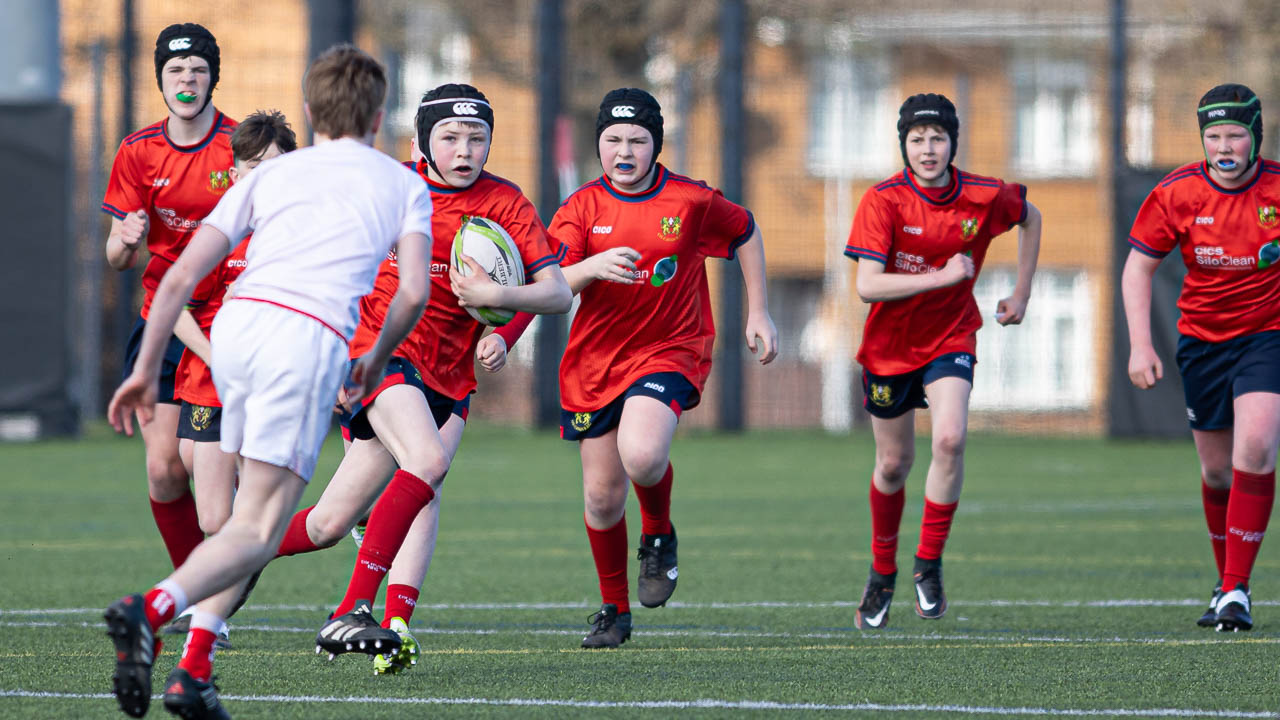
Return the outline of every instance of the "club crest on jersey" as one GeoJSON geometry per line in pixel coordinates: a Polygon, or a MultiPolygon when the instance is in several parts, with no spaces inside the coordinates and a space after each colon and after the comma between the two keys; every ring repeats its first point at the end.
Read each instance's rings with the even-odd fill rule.
{"type": "Polygon", "coordinates": [[[590,428],[593,420],[591,412],[575,412],[572,419],[571,424],[574,430],[578,432],[585,432],[590,428]]]}
{"type": "Polygon", "coordinates": [[[224,191],[230,187],[230,176],[228,170],[215,170],[210,172],[210,177],[209,190],[217,192],[224,191]]]}
{"type": "Polygon", "coordinates": [[[968,241],[976,237],[979,227],[978,220],[973,218],[961,220],[961,232],[963,240],[968,241]]]}
{"type": "Polygon", "coordinates": [[[870,398],[872,403],[880,407],[888,407],[892,402],[891,389],[889,385],[885,384],[873,384],[871,386],[871,391],[870,398]]]}
{"type": "Polygon", "coordinates": [[[209,428],[211,422],[213,411],[212,407],[197,405],[192,405],[190,415],[190,423],[193,430],[198,431],[203,431],[209,428]]]}
{"type": "Polygon", "coordinates": [[[1270,205],[1266,206],[1261,206],[1257,208],[1258,222],[1261,227],[1269,229],[1276,226],[1280,222],[1280,218],[1277,213],[1277,207],[1270,205]]]}
{"type": "Polygon", "coordinates": [[[681,232],[681,217],[661,217],[660,239],[669,242],[674,242],[678,240],[681,232]]]}
{"type": "Polygon", "coordinates": [[[670,280],[676,275],[678,268],[678,256],[674,254],[659,260],[654,265],[650,279],[650,284],[655,287],[660,287],[666,282],[670,280]]]}

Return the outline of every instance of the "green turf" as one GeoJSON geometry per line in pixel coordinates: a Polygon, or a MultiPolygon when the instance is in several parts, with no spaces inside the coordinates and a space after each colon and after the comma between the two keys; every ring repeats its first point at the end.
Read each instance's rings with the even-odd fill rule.
{"type": "MultiPolygon", "coordinates": [[[[425,650],[417,668],[398,677],[374,677],[364,656],[342,656],[331,664],[313,654],[313,635],[345,585],[354,555],[350,541],[328,551],[279,561],[267,569],[249,605],[233,621],[234,650],[220,653],[215,669],[236,718],[599,717],[873,715],[859,710],[801,711],[796,704],[921,706],[889,717],[932,716],[945,706],[1066,710],[1168,709],[1256,713],[1280,709],[1280,616],[1276,540],[1262,550],[1254,584],[1257,630],[1229,637],[1193,627],[1213,579],[1198,495],[1198,465],[1189,443],[1159,444],[974,436],[967,454],[968,480],[945,560],[950,609],[944,620],[928,622],[915,617],[908,571],[917,531],[927,442],[909,484],[900,560],[906,566],[887,632],[866,635],[852,628],[853,610],[869,563],[866,497],[873,450],[868,439],[793,432],[757,433],[736,437],[689,433],[675,440],[674,520],[680,531],[680,587],[667,609],[635,609],[635,635],[618,651],[589,652],[576,649],[598,597],[581,517],[580,478],[575,448],[550,434],[472,427],[446,483],[440,544],[413,623],[425,650]],[[269,696],[576,701],[571,705],[456,704],[406,705],[262,699],[269,696]],[[779,703],[765,708],[587,707],[588,702],[699,701],[779,703]],[[1070,601],[1139,600],[1192,602],[1151,607],[1070,605],[1070,601]],[[483,604],[546,603],[550,608],[483,608],[483,604]]],[[[141,443],[97,432],[83,441],[0,446],[5,504],[0,541],[0,718],[120,717],[113,699],[5,697],[11,691],[89,694],[109,692],[112,658],[98,609],[123,593],[144,589],[165,574],[167,560],[146,506],[141,443]],[[86,608],[72,613],[13,613],[45,608],[86,608]]],[[[157,663],[156,689],[175,662],[180,641],[171,641],[157,663]]],[[[338,460],[339,444],[330,441],[316,477],[327,478],[338,460]]],[[[630,532],[639,533],[639,516],[631,499],[630,532]]],[[[317,497],[323,480],[308,490],[307,503],[317,497]]]]}

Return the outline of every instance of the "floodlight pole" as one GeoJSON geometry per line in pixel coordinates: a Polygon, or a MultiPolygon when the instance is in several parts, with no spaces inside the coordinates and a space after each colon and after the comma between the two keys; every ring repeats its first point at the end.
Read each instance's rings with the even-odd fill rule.
{"type": "MultiPolygon", "coordinates": [[[[744,49],[746,30],[746,8],[744,0],[722,0],[720,21],[719,116],[721,127],[721,176],[720,188],[728,200],[742,205],[744,199],[743,156],[745,152],[744,49]]],[[[744,426],[743,320],[742,315],[743,284],[741,274],[736,262],[722,264],[718,342],[720,346],[719,366],[720,370],[719,426],[722,430],[741,431],[744,426]]]]}
{"type": "MultiPolygon", "coordinates": [[[[540,0],[537,7],[537,83],[538,105],[537,117],[538,187],[538,210],[543,221],[548,227],[561,202],[555,151],[556,122],[562,111],[563,17],[563,0],[540,0]]],[[[560,410],[558,386],[558,366],[565,347],[566,323],[564,315],[542,315],[537,319],[538,329],[535,340],[534,379],[535,426],[548,428],[558,426],[560,410]]]]}

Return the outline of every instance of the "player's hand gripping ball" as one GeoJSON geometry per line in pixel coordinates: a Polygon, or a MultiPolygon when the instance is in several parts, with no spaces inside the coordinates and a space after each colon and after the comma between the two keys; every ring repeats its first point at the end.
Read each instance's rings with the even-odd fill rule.
{"type": "MultiPolygon", "coordinates": [[[[507,231],[494,221],[481,217],[465,217],[463,224],[455,235],[451,256],[452,267],[463,276],[469,276],[472,269],[461,259],[464,254],[478,263],[491,280],[503,286],[513,287],[525,284],[523,262],[515,243],[507,231]]],[[[467,306],[466,311],[479,322],[491,326],[503,326],[514,317],[516,312],[500,308],[476,307],[467,306]]]]}

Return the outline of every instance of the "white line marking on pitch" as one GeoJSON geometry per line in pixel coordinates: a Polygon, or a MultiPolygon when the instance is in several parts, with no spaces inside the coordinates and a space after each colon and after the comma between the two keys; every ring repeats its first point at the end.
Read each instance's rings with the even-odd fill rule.
{"type": "MultiPolygon", "coordinates": [[[[523,698],[501,699],[477,698],[413,698],[268,695],[229,695],[221,695],[222,700],[237,702],[292,703],[331,703],[407,705],[451,705],[620,709],[717,709],[783,711],[867,711],[929,713],[1089,717],[1163,717],[1278,718],[1277,714],[1268,712],[1169,708],[1130,709],[1069,709],[1065,708],[863,703],[849,704],[791,703],[764,701],[731,701],[708,699],[689,701],[602,701],[523,698]]],[[[43,692],[18,690],[0,690],[0,697],[52,699],[112,699],[112,695],[103,693],[93,694],[43,692]]]]}
{"type": "MultiPolygon", "coordinates": [[[[1023,607],[1068,608],[1180,607],[1205,605],[1205,599],[1121,599],[1099,600],[993,600],[954,600],[949,603],[955,607],[1023,607]]],[[[859,604],[855,601],[813,601],[682,602],[673,600],[664,607],[676,609],[802,609],[853,608],[859,604]]],[[[420,610],[464,610],[487,611],[552,610],[592,610],[591,602],[585,601],[579,602],[489,603],[419,603],[416,607],[420,610]]],[[[68,615],[103,612],[101,607],[83,608],[32,608],[0,609],[0,617],[7,615],[68,615]]],[[[331,606],[311,604],[250,604],[245,606],[245,611],[295,611],[318,612],[331,610],[331,606]]],[[[1252,605],[1260,607],[1280,605],[1278,600],[1257,600],[1252,605]]]]}
{"type": "MultiPolygon", "coordinates": [[[[853,631],[811,632],[771,632],[719,630],[667,630],[659,626],[642,627],[645,637],[782,639],[893,641],[915,640],[920,641],[1019,643],[1068,644],[1120,643],[1185,645],[1189,644],[1204,645],[1235,642],[1236,635],[1205,634],[1203,638],[1134,637],[1108,636],[1049,636],[1030,634],[985,635],[971,634],[911,634],[889,630],[866,633],[853,631]]],[[[414,625],[410,627],[417,635],[458,636],[523,635],[558,636],[581,636],[582,629],[559,629],[514,627],[457,629],[427,627],[414,625]]],[[[0,627],[30,628],[35,627],[62,627],[103,628],[104,622],[0,621],[0,627]]],[[[316,627],[307,627],[237,624],[233,623],[232,628],[238,631],[307,634],[316,633],[316,627]]],[[[1280,644],[1280,637],[1251,636],[1250,643],[1280,644]]]]}

